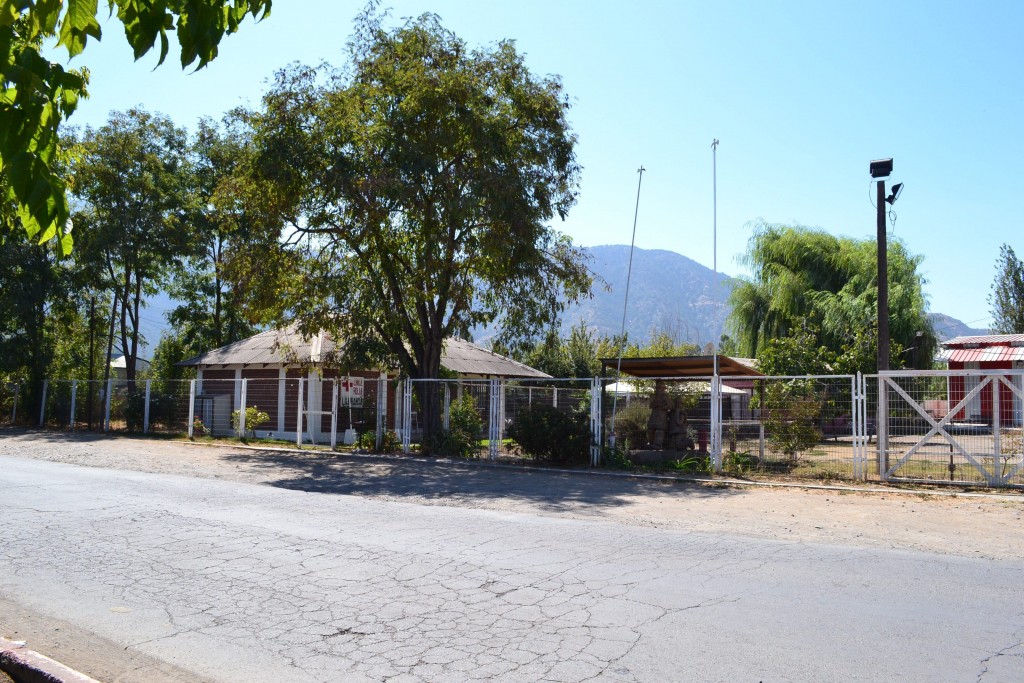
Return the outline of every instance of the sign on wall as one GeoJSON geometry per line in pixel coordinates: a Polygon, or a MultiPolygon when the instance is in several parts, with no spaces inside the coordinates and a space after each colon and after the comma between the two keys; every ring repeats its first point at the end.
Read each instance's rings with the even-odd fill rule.
{"type": "Polygon", "coordinates": [[[348,407],[362,407],[364,395],[364,378],[360,377],[341,377],[339,380],[339,397],[340,405],[348,407]]]}

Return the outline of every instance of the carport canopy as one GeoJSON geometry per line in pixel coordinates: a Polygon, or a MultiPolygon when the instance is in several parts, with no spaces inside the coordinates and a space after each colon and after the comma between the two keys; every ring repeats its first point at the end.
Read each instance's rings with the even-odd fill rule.
{"type": "MultiPolygon", "coordinates": [[[[621,358],[621,372],[626,375],[645,378],[694,377],[711,377],[714,373],[714,356],[701,356],[668,357],[650,358],[621,358]]],[[[760,377],[765,376],[751,367],[749,358],[745,362],[729,356],[718,355],[718,375],[725,377],[760,377]]],[[[603,376],[608,368],[615,369],[619,363],[619,358],[601,358],[603,376]]]]}

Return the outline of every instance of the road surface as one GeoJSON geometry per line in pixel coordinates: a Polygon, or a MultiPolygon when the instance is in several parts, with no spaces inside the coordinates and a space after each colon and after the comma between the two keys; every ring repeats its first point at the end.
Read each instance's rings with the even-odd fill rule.
{"type": "Polygon", "coordinates": [[[1024,561],[767,539],[487,510],[422,505],[171,475],[81,467],[0,455],[0,510],[4,540],[0,552],[0,605],[56,620],[173,670],[211,681],[461,680],[570,681],[1024,681],[1024,561]]]}

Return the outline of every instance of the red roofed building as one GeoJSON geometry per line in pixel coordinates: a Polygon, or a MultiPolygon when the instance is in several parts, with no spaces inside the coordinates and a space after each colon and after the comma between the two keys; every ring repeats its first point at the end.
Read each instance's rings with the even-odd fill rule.
{"type": "MultiPolygon", "coordinates": [[[[944,341],[939,357],[947,362],[949,370],[976,370],[989,372],[1003,370],[1024,370],[1024,334],[963,336],[944,341]]],[[[990,384],[984,388],[953,418],[958,421],[979,421],[991,423],[993,419],[993,400],[992,388],[990,384]]],[[[1002,425],[1021,425],[1024,402],[1017,393],[1004,387],[999,393],[1000,412],[999,417],[1002,425]]],[[[982,377],[950,377],[949,392],[949,406],[955,406],[982,381],[982,377]]],[[[1007,376],[1008,381],[1024,394],[1023,376],[1007,376]]]]}

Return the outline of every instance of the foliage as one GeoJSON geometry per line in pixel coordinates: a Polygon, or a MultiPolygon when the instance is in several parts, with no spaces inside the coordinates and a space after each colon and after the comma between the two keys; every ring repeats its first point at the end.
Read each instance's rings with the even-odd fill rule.
{"type": "Polygon", "coordinates": [[[475,400],[471,394],[467,393],[450,403],[449,412],[448,429],[442,429],[435,433],[430,449],[431,453],[439,455],[468,458],[474,457],[479,450],[480,438],[483,428],[483,421],[477,409],[475,400]]]}
{"type": "Polygon", "coordinates": [[[635,468],[634,464],[628,457],[626,449],[618,445],[611,445],[604,448],[602,460],[602,464],[605,468],[621,470],[631,470],[635,468]]]}
{"type": "MultiPolygon", "coordinates": [[[[261,425],[269,422],[270,418],[269,414],[260,410],[254,406],[250,406],[245,408],[245,435],[250,437],[254,436],[255,429],[261,425]]],[[[232,429],[236,434],[240,428],[241,410],[236,410],[231,413],[231,421],[232,429]]]]}
{"type": "MultiPolygon", "coordinates": [[[[401,440],[395,432],[390,430],[385,430],[382,435],[382,440],[381,447],[378,452],[385,453],[394,453],[401,449],[402,445],[401,440]]],[[[367,451],[377,451],[376,446],[376,433],[372,431],[368,431],[363,433],[359,436],[358,445],[359,448],[367,451]]]]}
{"type": "Polygon", "coordinates": [[[113,112],[106,125],[97,130],[86,129],[81,141],[82,157],[74,167],[75,193],[83,205],[75,214],[75,225],[87,228],[81,238],[79,259],[85,269],[93,274],[95,287],[109,290],[114,298],[111,316],[117,322],[118,338],[127,362],[127,380],[134,382],[139,344],[140,311],[145,295],[155,293],[157,285],[163,283],[172,264],[188,253],[190,242],[182,221],[187,180],[184,131],[175,127],[169,119],[136,108],[125,112],[113,112]]]}
{"type": "MultiPolygon", "coordinates": [[[[282,319],[296,319],[302,332],[326,331],[348,341],[342,353],[353,362],[394,362],[412,378],[438,378],[444,339],[502,317],[502,341],[518,343],[551,326],[565,306],[590,292],[584,253],[547,224],[556,216],[564,218],[576,200],[580,170],[567,117],[569,102],[557,77],[535,78],[510,41],[488,49],[471,49],[430,14],[411,19],[395,30],[386,30],[372,8],[359,19],[359,29],[349,45],[349,68],[293,66],[279,73],[260,113],[253,116],[256,154],[251,160],[252,200],[264,213],[262,246],[249,252],[266,264],[254,298],[282,319]]],[[[440,425],[439,397],[418,390],[427,440],[440,425]]]]}
{"type": "Polygon", "coordinates": [[[569,413],[546,404],[535,403],[519,411],[507,434],[517,443],[524,453],[541,462],[583,465],[589,462],[589,451],[591,436],[588,423],[583,413],[569,413]]]}
{"type": "Polygon", "coordinates": [[[811,449],[821,440],[821,434],[816,426],[822,409],[822,401],[814,387],[813,380],[792,380],[766,382],[763,392],[763,400],[752,402],[760,408],[769,445],[774,451],[788,455],[791,459],[795,459],[798,453],[811,449]]]}
{"type": "Polygon", "coordinates": [[[595,333],[582,321],[572,327],[568,338],[561,338],[555,329],[550,329],[542,341],[538,342],[535,346],[524,354],[519,354],[520,361],[554,377],[565,378],[587,378],[596,376],[600,371],[600,364],[597,353],[598,343],[595,333]]]}
{"type": "Polygon", "coordinates": [[[992,331],[998,334],[1024,334],[1024,264],[1017,258],[1013,249],[1007,244],[1003,244],[1000,249],[1000,254],[995,266],[996,272],[989,298],[993,320],[992,331]]]}
{"type": "MultiPolygon", "coordinates": [[[[732,309],[729,320],[740,354],[756,357],[770,340],[788,336],[808,322],[815,326],[817,338],[814,347],[827,347],[836,357],[847,348],[869,343],[873,349],[875,333],[857,338],[857,331],[875,330],[877,318],[876,246],[874,241],[837,237],[820,230],[763,224],[756,225],[743,261],[753,272],[752,278],[740,281],[729,298],[732,309]]],[[[922,287],[925,281],[918,271],[922,257],[910,255],[901,241],[892,239],[888,244],[890,324],[891,343],[905,349],[914,349],[918,367],[929,368],[937,342],[926,313],[927,305],[922,287]]],[[[909,359],[904,353],[890,367],[903,367],[909,359]]],[[[865,360],[868,354],[860,354],[860,360],[865,360]]]]}
{"type": "Polygon", "coordinates": [[[668,463],[668,468],[686,473],[705,474],[710,474],[714,471],[710,455],[698,452],[684,454],[681,458],[668,463]]]}
{"type": "MultiPolygon", "coordinates": [[[[81,97],[86,96],[87,72],[67,69],[43,57],[42,42],[54,37],[72,58],[83,52],[90,38],[101,39],[97,0],[50,0],[43,2],[5,0],[0,13],[0,183],[4,192],[3,202],[17,204],[17,217],[27,236],[41,244],[57,236],[63,254],[71,252],[69,210],[65,192],[66,184],[58,167],[58,126],[74,112],[81,97]]],[[[175,32],[181,49],[182,68],[197,62],[200,69],[217,56],[221,37],[236,32],[247,14],[259,19],[269,14],[272,0],[167,0],[161,3],[144,0],[108,0],[109,9],[125,27],[125,36],[138,60],[160,40],[159,64],[163,62],[169,50],[168,32],[175,32]]],[[[17,229],[13,221],[0,230],[17,229]]]]}
{"type": "Polygon", "coordinates": [[[651,414],[651,407],[644,401],[634,401],[618,410],[615,421],[616,430],[625,440],[627,448],[632,449],[642,448],[647,442],[647,436],[648,426],[651,414]]]}
{"type": "Polygon", "coordinates": [[[757,468],[759,462],[757,457],[753,455],[748,451],[728,451],[723,454],[723,461],[722,465],[724,473],[735,475],[741,475],[751,471],[757,468]]]}
{"type": "Polygon", "coordinates": [[[250,219],[238,188],[237,169],[246,152],[249,132],[237,113],[227,116],[221,126],[205,118],[190,142],[183,198],[187,219],[182,227],[190,232],[187,257],[176,264],[168,290],[172,297],[181,303],[168,314],[167,318],[175,332],[175,345],[180,353],[175,362],[250,336],[259,330],[243,313],[241,289],[242,281],[230,267],[234,255],[240,249],[244,250],[250,219]]]}

